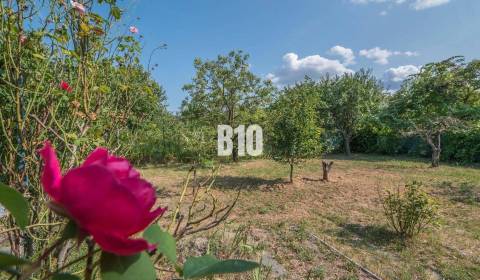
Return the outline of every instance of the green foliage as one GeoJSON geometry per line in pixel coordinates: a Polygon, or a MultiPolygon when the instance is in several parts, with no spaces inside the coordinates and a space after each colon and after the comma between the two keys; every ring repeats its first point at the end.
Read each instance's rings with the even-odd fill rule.
{"type": "Polygon", "coordinates": [[[303,159],[320,155],[322,151],[321,139],[320,138],[322,129],[318,126],[316,107],[316,98],[314,82],[307,79],[303,83],[299,83],[294,86],[285,89],[271,107],[268,114],[272,116],[268,128],[268,132],[269,136],[267,140],[270,147],[270,153],[275,160],[284,161],[288,162],[293,170],[293,164],[296,164],[303,159]]]}
{"type": "Polygon", "coordinates": [[[0,270],[9,268],[14,266],[23,265],[28,263],[28,261],[6,253],[0,252],[0,270]]]}
{"type": "Polygon", "coordinates": [[[77,276],[71,274],[65,273],[60,273],[53,275],[52,280],[79,280],[81,279],[77,276]]]}
{"type": "Polygon", "coordinates": [[[478,92],[480,88],[480,78],[479,74],[480,64],[477,60],[466,64],[463,57],[453,57],[443,61],[425,65],[418,74],[412,76],[404,82],[400,91],[391,98],[389,105],[384,115],[384,119],[388,121],[394,129],[403,131],[405,135],[419,135],[430,145],[432,153],[432,167],[438,166],[440,158],[442,137],[446,132],[460,131],[472,126],[473,122],[479,119],[480,99],[478,92]]]}
{"type": "Polygon", "coordinates": [[[191,279],[205,277],[214,275],[219,274],[236,273],[245,272],[256,268],[259,266],[258,263],[248,261],[238,260],[226,260],[220,261],[214,257],[210,255],[207,255],[199,257],[192,257],[188,258],[184,265],[183,271],[183,275],[185,279],[191,279]]]}
{"type": "Polygon", "coordinates": [[[443,141],[442,155],[442,159],[445,160],[464,163],[480,162],[480,129],[477,124],[477,126],[465,131],[459,131],[447,132],[442,139],[443,141]]]}
{"type": "Polygon", "coordinates": [[[383,97],[382,93],[383,89],[381,84],[370,71],[366,71],[362,69],[354,74],[347,73],[342,76],[337,76],[333,77],[327,76],[322,79],[317,85],[321,102],[318,103],[318,108],[321,120],[327,127],[340,133],[343,139],[347,155],[350,155],[350,143],[352,139],[362,127],[366,126],[375,121],[375,117],[383,97]]]}
{"type": "Polygon", "coordinates": [[[315,94],[313,84],[308,80],[303,83],[300,83],[290,88],[285,89],[270,109],[271,121],[269,128],[270,142],[272,149],[271,153],[275,159],[282,160],[289,162],[294,162],[299,159],[315,156],[321,152],[321,147],[318,146],[319,142],[321,130],[317,123],[317,118],[315,108],[315,94]]]}
{"type": "Polygon", "coordinates": [[[399,189],[397,192],[389,192],[383,201],[383,205],[384,211],[389,223],[394,229],[399,234],[403,237],[410,238],[418,234],[427,227],[435,223],[438,215],[438,203],[424,191],[421,189],[422,185],[418,182],[414,182],[405,186],[405,193],[401,194],[399,189]]]}
{"type": "Polygon", "coordinates": [[[216,60],[209,60],[203,61],[199,58],[195,59],[194,64],[196,74],[191,83],[184,86],[184,91],[188,92],[189,96],[182,104],[182,117],[191,120],[195,120],[208,125],[227,124],[235,128],[240,123],[244,124],[248,123],[247,119],[259,108],[263,107],[267,104],[272,90],[271,85],[267,82],[263,82],[250,71],[248,62],[249,56],[241,51],[233,51],[225,56],[219,55],[216,60]]]}
{"type": "MultiPolygon", "coordinates": [[[[109,32],[115,29],[113,19],[120,20],[122,12],[115,0],[77,1],[84,4],[86,11],[83,15],[75,10],[69,1],[0,1],[0,141],[0,180],[12,187],[4,190],[4,185],[0,186],[0,199],[15,219],[1,219],[1,229],[9,229],[17,226],[24,227],[30,223],[34,226],[25,231],[9,231],[9,240],[16,255],[31,259],[40,255],[48,244],[45,240],[73,238],[78,234],[70,223],[62,237],[61,217],[50,215],[39,180],[41,165],[37,150],[45,140],[50,140],[57,149],[63,170],[78,166],[87,153],[99,146],[104,146],[122,156],[129,157],[136,151],[138,142],[149,141],[145,132],[155,127],[170,115],[165,108],[165,92],[140,62],[141,46],[135,35],[120,35],[128,32],[109,32]],[[21,192],[31,202],[29,207],[20,195],[14,194],[14,189],[21,192]],[[27,211],[30,206],[33,214],[28,218],[27,211]],[[60,87],[62,81],[69,86],[60,87]]],[[[56,266],[57,256],[54,262],[43,262],[41,268],[31,276],[37,278],[56,266]]]]}
{"type": "Polygon", "coordinates": [[[29,205],[27,201],[23,196],[23,195],[14,189],[5,185],[0,182],[0,205],[3,205],[10,213],[14,217],[17,224],[20,228],[24,229],[29,223],[29,205]]]}
{"type": "Polygon", "coordinates": [[[157,250],[159,253],[164,255],[171,264],[176,265],[177,260],[176,247],[176,240],[172,235],[167,232],[162,230],[157,224],[153,224],[144,231],[143,236],[149,243],[157,244],[157,250]]]}
{"type": "MultiPolygon", "coordinates": [[[[225,56],[219,55],[216,60],[209,60],[203,61],[197,58],[194,62],[196,73],[191,83],[184,86],[183,90],[189,93],[189,97],[183,101],[181,115],[183,119],[192,124],[199,126],[204,126],[211,130],[216,129],[217,125],[226,124],[234,128],[240,124],[247,125],[253,123],[261,124],[260,122],[265,117],[264,110],[271,98],[273,87],[269,81],[264,82],[250,71],[248,62],[249,56],[241,51],[233,51],[225,56]]],[[[233,159],[236,160],[236,152],[234,152],[233,159]]]]}
{"type": "Polygon", "coordinates": [[[466,65],[463,57],[453,57],[446,60],[425,65],[418,74],[411,76],[403,85],[401,90],[391,98],[389,113],[393,113],[389,119],[399,127],[410,131],[414,128],[435,131],[449,130],[451,124],[447,123],[449,118],[453,120],[464,121],[475,119],[478,113],[472,106],[479,105],[480,98],[476,92],[480,89],[479,84],[478,69],[480,65],[476,60],[466,65]]]}
{"type": "Polygon", "coordinates": [[[69,220],[63,231],[62,236],[61,238],[64,240],[72,239],[78,236],[79,230],[78,226],[76,224],[73,220],[69,220]]]}
{"type": "Polygon", "coordinates": [[[145,252],[130,256],[119,256],[109,253],[103,252],[100,260],[101,278],[103,280],[129,280],[133,279],[144,280],[156,280],[156,274],[152,263],[149,256],[145,252]]]}
{"type": "Polygon", "coordinates": [[[195,168],[198,166],[206,166],[209,160],[211,160],[216,154],[216,126],[209,127],[203,126],[199,126],[194,123],[188,122],[184,122],[179,133],[181,138],[179,140],[182,149],[179,155],[185,161],[191,163],[195,168]]]}

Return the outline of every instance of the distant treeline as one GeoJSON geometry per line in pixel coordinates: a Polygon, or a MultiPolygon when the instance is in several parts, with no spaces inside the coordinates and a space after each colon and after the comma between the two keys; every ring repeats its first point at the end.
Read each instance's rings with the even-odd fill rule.
{"type": "MultiPolygon", "coordinates": [[[[480,162],[480,128],[479,124],[480,92],[480,63],[476,60],[466,63],[463,57],[455,57],[423,66],[420,72],[407,78],[396,93],[386,91],[381,82],[370,71],[362,69],[353,74],[348,73],[340,76],[325,76],[317,82],[307,77],[294,85],[278,88],[269,81],[264,81],[249,71],[248,56],[239,50],[213,60],[195,59],[194,64],[196,74],[190,83],[183,88],[189,95],[184,101],[179,115],[169,117],[167,123],[163,118],[160,131],[150,130],[139,137],[148,141],[139,141],[133,151],[136,159],[143,162],[187,161],[197,164],[216,159],[216,125],[227,124],[234,127],[256,123],[264,128],[266,157],[293,162],[309,157],[320,157],[326,153],[337,152],[374,153],[390,155],[404,155],[431,157],[433,166],[438,166],[440,160],[462,163],[480,162]]],[[[231,160],[238,160],[235,152],[231,160]]]]}

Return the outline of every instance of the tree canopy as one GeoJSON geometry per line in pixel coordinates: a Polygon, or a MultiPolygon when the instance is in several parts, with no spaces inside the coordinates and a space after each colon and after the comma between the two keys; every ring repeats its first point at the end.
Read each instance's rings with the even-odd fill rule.
{"type": "Polygon", "coordinates": [[[388,114],[392,123],[406,135],[419,135],[428,143],[432,151],[432,166],[438,166],[441,152],[441,139],[444,132],[467,129],[479,117],[480,93],[480,61],[465,62],[463,57],[453,57],[443,61],[425,65],[418,74],[413,75],[405,81],[400,91],[391,98],[388,114]]]}
{"type": "MultiPolygon", "coordinates": [[[[241,51],[232,51],[227,56],[219,55],[216,60],[209,60],[203,61],[199,58],[195,59],[194,64],[196,73],[191,83],[184,86],[183,90],[189,94],[188,98],[183,101],[181,113],[182,117],[191,121],[195,121],[201,125],[205,125],[212,126],[213,130],[218,124],[227,124],[234,128],[240,124],[248,124],[255,119],[259,110],[266,107],[273,91],[273,87],[269,81],[264,81],[255,75],[250,71],[248,62],[249,56],[241,51]]],[[[233,159],[237,160],[236,148],[234,150],[233,159]]]]}
{"type": "Polygon", "coordinates": [[[319,112],[321,117],[328,127],[339,132],[343,139],[345,153],[349,156],[351,152],[350,144],[353,138],[364,123],[377,112],[379,105],[383,98],[383,87],[377,78],[369,71],[362,69],[353,74],[347,73],[341,76],[327,76],[320,80],[317,86],[320,95],[319,112]]]}
{"type": "Polygon", "coordinates": [[[322,129],[319,127],[316,108],[317,97],[315,84],[312,80],[306,79],[306,80],[291,87],[285,88],[278,98],[272,105],[269,111],[270,118],[269,133],[270,137],[271,153],[274,159],[287,162],[290,166],[290,182],[293,182],[293,169],[295,164],[299,163],[302,159],[319,155],[322,151],[322,147],[320,139],[322,129]]]}

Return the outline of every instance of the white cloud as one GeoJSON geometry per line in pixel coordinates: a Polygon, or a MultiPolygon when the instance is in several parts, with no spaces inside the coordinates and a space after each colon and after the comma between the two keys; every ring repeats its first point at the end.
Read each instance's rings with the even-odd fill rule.
{"type": "Polygon", "coordinates": [[[385,79],[386,80],[390,82],[399,83],[403,81],[411,75],[419,73],[420,69],[420,67],[413,65],[403,65],[405,66],[401,66],[394,68],[390,68],[386,70],[384,75],[385,79]]]}
{"type": "Polygon", "coordinates": [[[355,4],[384,3],[394,3],[398,5],[408,2],[410,2],[410,7],[415,10],[422,10],[431,8],[439,6],[446,4],[450,2],[450,0],[350,0],[350,2],[355,4]]]}
{"type": "Polygon", "coordinates": [[[403,52],[399,51],[393,51],[386,49],[382,49],[378,47],[377,47],[370,49],[366,49],[360,50],[359,55],[375,61],[375,63],[382,64],[380,65],[385,65],[389,63],[388,59],[392,56],[406,56],[410,57],[413,56],[417,56],[420,54],[417,52],[407,51],[403,52]]]}
{"type": "Polygon", "coordinates": [[[340,75],[346,73],[353,73],[354,71],[348,68],[338,60],[332,60],[318,55],[314,55],[301,58],[295,53],[288,53],[283,56],[283,63],[282,67],[273,73],[266,74],[266,79],[271,80],[274,84],[285,85],[292,84],[303,79],[306,75],[313,79],[317,79],[326,74],[340,75]]]}
{"type": "Polygon", "coordinates": [[[384,65],[389,63],[388,58],[393,55],[395,54],[389,50],[385,49],[382,49],[378,47],[373,48],[368,50],[364,49],[359,52],[360,56],[363,56],[370,59],[373,59],[376,63],[384,65]]]}
{"type": "Polygon", "coordinates": [[[415,2],[410,5],[416,10],[422,10],[435,7],[446,4],[450,2],[450,0],[416,0],[415,2]]]}
{"type": "Polygon", "coordinates": [[[415,56],[419,56],[419,54],[420,53],[416,52],[407,51],[402,54],[409,57],[415,56]]]}
{"type": "Polygon", "coordinates": [[[385,10],[382,11],[378,14],[381,16],[385,16],[389,13],[385,10]]]}
{"type": "Polygon", "coordinates": [[[344,65],[348,65],[355,64],[355,57],[354,53],[352,49],[343,47],[343,46],[338,45],[333,47],[332,47],[329,52],[334,55],[337,55],[342,57],[343,59],[343,63],[344,65]]]}

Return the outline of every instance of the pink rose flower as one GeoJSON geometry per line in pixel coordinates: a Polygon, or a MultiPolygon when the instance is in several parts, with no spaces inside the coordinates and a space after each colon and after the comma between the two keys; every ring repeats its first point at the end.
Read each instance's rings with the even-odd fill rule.
{"type": "Polygon", "coordinates": [[[82,4],[75,1],[70,0],[71,4],[73,7],[79,14],[84,15],[86,11],[85,6],[82,4]]]}
{"type": "Polygon", "coordinates": [[[44,190],[53,199],[53,204],[57,206],[76,222],[79,228],[86,233],[92,236],[96,243],[105,251],[119,255],[131,255],[146,250],[154,250],[155,246],[142,239],[134,239],[129,237],[143,230],[158,217],[165,212],[166,208],[157,208],[151,212],[156,200],[155,191],[150,183],[140,178],[140,174],[131,165],[126,159],[110,155],[106,149],[98,148],[89,155],[81,166],[70,170],[62,177],[60,166],[56,153],[51,144],[47,141],[39,152],[44,162],[43,174],[41,180],[44,190]]]}
{"type": "Polygon", "coordinates": [[[59,85],[59,86],[61,89],[66,91],[70,93],[73,90],[69,84],[69,83],[63,80],[62,80],[59,85]]]}
{"type": "Polygon", "coordinates": [[[138,28],[134,26],[130,26],[129,29],[131,33],[137,34],[139,31],[139,29],[138,28]]]}

